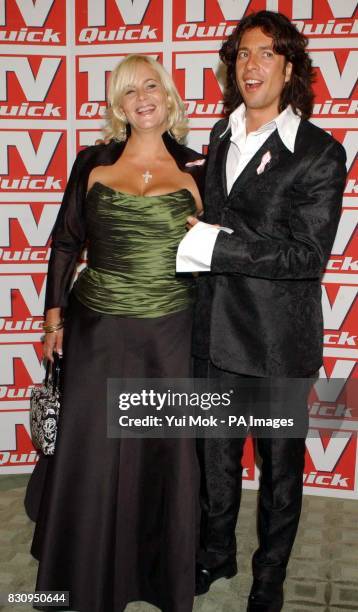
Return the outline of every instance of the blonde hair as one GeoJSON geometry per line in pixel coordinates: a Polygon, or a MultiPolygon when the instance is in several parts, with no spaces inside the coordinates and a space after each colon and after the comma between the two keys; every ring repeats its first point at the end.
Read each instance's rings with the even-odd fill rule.
{"type": "Polygon", "coordinates": [[[185,107],[183,102],[171,77],[160,63],[148,56],[133,54],[128,56],[117,65],[112,72],[109,79],[107,97],[109,105],[106,114],[106,123],[104,129],[104,134],[106,139],[112,138],[119,141],[125,141],[127,137],[127,123],[126,118],[120,107],[120,101],[126,89],[133,84],[136,68],[140,64],[147,64],[157,73],[160,82],[167,94],[168,98],[168,122],[167,129],[177,141],[182,140],[187,134],[189,130],[188,125],[188,120],[185,115],[185,107]]]}

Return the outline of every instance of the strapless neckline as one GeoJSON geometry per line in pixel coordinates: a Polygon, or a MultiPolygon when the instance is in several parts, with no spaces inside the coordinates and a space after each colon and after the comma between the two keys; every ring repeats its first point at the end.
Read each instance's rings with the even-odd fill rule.
{"type": "Polygon", "coordinates": [[[194,196],[190,190],[186,188],[178,189],[178,190],[161,194],[151,195],[147,195],[135,194],[121,191],[114,188],[99,181],[95,181],[92,185],[90,189],[87,191],[87,197],[90,193],[96,186],[110,191],[115,194],[122,195],[125,197],[131,197],[149,200],[150,199],[176,195],[180,193],[187,193],[195,203],[194,196]]]}
{"type": "Polygon", "coordinates": [[[88,266],[79,277],[74,287],[75,297],[87,307],[100,312],[137,318],[149,318],[162,316],[188,308],[193,300],[194,285],[191,277],[177,277],[175,268],[178,245],[185,234],[187,216],[195,214],[195,201],[190,191],[184,188],[176,191],[158,196],[146,196],[126,194],[98,181],[92,185],[84,209],[88,247],[88,266]]]}

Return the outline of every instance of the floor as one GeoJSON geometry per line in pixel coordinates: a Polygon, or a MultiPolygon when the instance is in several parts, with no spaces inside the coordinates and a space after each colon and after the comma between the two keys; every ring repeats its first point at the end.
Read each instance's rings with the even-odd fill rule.
{"type": "MultiPolygon", "coordinates": [[[[358,611],[358,502],[321,497],[305,496],[302,517],[298,534],[290,562],[286,584],[284,612],[333,612],[358,611]]],[[[0,476],[0,593],[12,591],[32,591],[35,580],[37,563],[29,555],[33,526],[25,514],[23,508],[23,499],[28,475],[0,476]]],[[[239,548],[239,574],[229,581],[224,579],[217,581],[206,595],[196,598],[193,610],[197,612],[245,612],[247,595],[251,584],[251,556],[256,544],[255,519],[256,491],[244,491],[237,533],[239,548]]],[[[144,603],[128,605],[126,612],[158,612],[156,608],[144,603]]],[[[0,610],[7,612],[30,612],[31,608],[25,605],[19,606],[0,606],[0,610]]]]}

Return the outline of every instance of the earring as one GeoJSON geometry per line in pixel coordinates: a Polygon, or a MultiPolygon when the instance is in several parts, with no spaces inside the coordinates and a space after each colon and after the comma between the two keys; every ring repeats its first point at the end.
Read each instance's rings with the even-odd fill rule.
{"type": "Polygon", "coordinates": [[[125,114],[122,109],[118,108],[114,110],[114,113],[117,119],[122,122],[125,123],[127,123],[127,118],[125,114]]]}

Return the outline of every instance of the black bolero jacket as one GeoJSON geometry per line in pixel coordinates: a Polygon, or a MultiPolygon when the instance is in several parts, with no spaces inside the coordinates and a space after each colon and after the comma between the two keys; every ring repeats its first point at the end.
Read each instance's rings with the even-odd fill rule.
{"type": "MultiPolygon", "coordinates": [[[[79,152],[72,169],[64,195],[61,207],[52,232],[51,254],[49,262],[45,303],[45,312],[49,309],[55,307],[65,307],[72,281],[77,260],[86,242],[86,230],[84,216],[84,208],[89,174],[93,168],[102,165],[111,165],[117,161],[123,152],[126,143],[112,140],[108,145],[103,144],[91,146],[79,152]]],[[[162,135],[164,143],[169,153],[173,157],[181,171],[190,173],[195,180],[203,200],[205,165],[189,165],[194,161],[205,157],[179,143],[166,132],[162,135]]]]}

